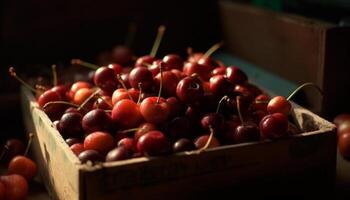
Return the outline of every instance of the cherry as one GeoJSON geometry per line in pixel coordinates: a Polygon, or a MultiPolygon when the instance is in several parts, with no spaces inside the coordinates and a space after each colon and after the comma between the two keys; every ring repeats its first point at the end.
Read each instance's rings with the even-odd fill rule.
{"type": "Polygon", "coordinates": [[[214,75],[216,76],[212,76],[209,81],[210,85],[210,90],[214,95],[219,96],[227,95],[233,92],[234,84],[228,80],[229,79],[222,75],[214,75]]]}
{"type": "Polygon", "coordinates": [[[212,47],[206,51],[200,58],[199,57],[197,62],[200,63],[198,64],[209,66],[211,68],[210,71],[214,68],[218,66],[218,63],[209,56],[211,55],[220,48],[223,44],[224,43],[220,42],[215,44],[212,47]]]}
{"type": "Polygon", "coordinates": [[[19,200],[24,199],[27,197],[28,191],[28,184],[25,178],[20,175],[16,174],[11,174],[13,175],[0,176],[0,182],[2,182],[4,184],[5,188],[5,200],[19,200]]]}
{"type": "Polygon", "coordinates": [[[107,67],[114,70],[115,74],[120,74],[122,71],[122,66],[120,64],[114,63],[113,64],[109,64],[107,67]]]}
{"type": "Polygon", "coordinates": [[[82,88],[78,90],[75,94],[72,101],[74,101],[72,102],[78,105],[80,105],[91,96],[94,92],[92,89],[88,88],[82,88]]]}
{"type": "Polygon", "coordinates": [[[128,79],[131,87],[138,89],[138,86],[140,82],[142,85],[143,90],[147,91],[151,91],[153,86],[154,86],[154,82],[152,73],[147,68],[143,67],[135,67],[130,73],[128,79]]]}
{"type": "Polygon", "coordinates": [[[17,156],[13,158],[9,164],[8,169],[8,174],[18,174],[22,176],[28,180],[30,180],[35,176],[37,171],[37,167],[35,163],[30,159],[24,156],[17,156]]]}
{"type": "Polygon", "coordinates": [[[63,114],[60,120],[59,125],[59,130],[62,132],[60,132],[63,137],[79,137],[81,134],[83,130],[82,127],[82,116],[80,113],[70,112],[71,113],[67,113],[63,114]]]}
{"type": "Polygon", "coordinates": [[[269,139],[278,139],[283,137],[287,135],[288,123],[288,119],[285,114],[279,113],[275,113],[267,115],[260,121],[259,127],[260,129],[261,138],[264,139],[268,138],[269,139]]]}
{"type": "Polygon", "coordinates": [[[121,77],[122,83],[124,83],[125,88],[130,88],[131,87],[129,83],[129,73],[131,72],[126,72],[128,73],[123,73],[119,76],[121,77]]]}
{"type": "Polygon", "coordinates": [[[228,80],[234,84],[243,84],[247,82],[248,81],[248,77],[247,76],[242,70],[237,67],[233,66],[230,66],[226,68],[226,76],[228,80]]]}
{"type": "Polygon", "coordinates": [[[176,69],[174,69],[170,70],[170,71],[175,74],[178,79],[178,81],[179,81],[185,77],[187,76],[181,71],[176,69]]]}
{"type": "Polygon", "coordinates": [[[98,131],[92,133],[87,136],[86,137],[84,141],[84,149],[87,150],[95,150],[104,155],[108,153],[114,146],[114,139],[109,133],[105,132],[98,131]]]}
{"type": "Polygon", "coordinates": [[[5,199],[6,191],[5,184],[0,181],[0,200],[4,200],[5,199]]]}
{"type": "Polygon", "coordinates": [[[181,80],[178,84],[176,90],[177,97],[182,101],[190,105],[194,105],[198,104],[199,100],[203,97],[204,93],[204,92],[201,81],[197,77],[191,76],[192,77],[187,77],[181,80]]]}
{"type": "Polygon", "coordinates": [[[162,65],[161,63],[160,74],[160,85],[158,97],[149,97],[143,100],[140,106],[140,111],[145,120],[150,123],[157,124],[164,122],[168,119],[170,112],[170,107],[166,100],[165,99],[161,97],[163,85],[163,78],[162,65]]]}
{"type": "Polygon", "coordinates": [[[339,152],[343,157],[345,159],[349,161],[350,161],[350,132],[346,132],[346,133],[341,134],[338,139],[338,144],[339,152]]]}
{"type": "Polygon", "coordinates": [[[97,109],[110,110],[113,108],[112,102],[112,98],[108,96],[99,96],[96,101],[95,101],[93,105],[93,109],[97,109]]]}
{"type": "Polygon", "coordinates": [[[151,70],[151,72],[154,78],[160,71],[160,62],[161,64],[162,60],[156,60],[154,61],[153,62],[153,63],[147,67],[150,72],[151,70]]]}
{"type": "Polygon", "coordinates": [[[139,107],[134,101],[127,99],[123,99],[115,104],[113,108],[111,117],[113,122],[117,124],[120,128],[124,128],[124,129],[136,127],[142,122],[143,118],[140,112],[140,108],[139,107]]]}
{"type": "Polygon", "coordinates": [[[267,110],[270,114],[273,113],[282,113],[286,115],[288,115],[292,107],[290,103],[285,97],[281,96],[277,96],[273,98],[269,101],[269,102],[267,106],[267,110]]]}
{"type": "Polygon", "coordinates": [[[68,138],[64,141],[66,142],[68,146],[71,146],[77,143],[81,143],[81,140],[78,138],[68,138]]]}
{"type": "Polygon", "coordinates": [[[191,151],[196,149],[196,148],[193,142],[190,140],[186,138],[182,138],[178,140],[173,144],[173,152],[176,153],[186,151],[191,151]]]}
{"type": "Polygon", "coordinates": [[[5,161],[9,161],[14,157],[19,155],[23,155],[25,151],[25,146],[21,140],[15,139],[10,139],[5,142],[3,151],[4,153],[4,159],[5,161]]]}
{"type": "Polygon", "coordinates": [[[237,142],[235,140],[236,136],[236,129],[240,124],[241,126],[241,122],[238,117],[231,117],[231,118],[225,121],[225,128],[222,134],[220,134],[222,140],[221,141],[225,144],[233,144],[237,142]]]}
{"type": "Polygon", "coordinates": [[[111,123],[112,123],[110,115],[105,112],[104,110],[100,109],[95,109],[90,111],[86,114],[84,116],[82,119],[82,127],[86,133],[89,133],[97,131],[106,131],[110,129],[111,127],[111,123]]]}
{"type": "Polygon", "coordinates": [[[226,75],[226,67],[222,66],[218,67],[217,67],[211,71],[211,76],[220,75],[226,75]]]}
{"type": "Polygon", "coordinates": [[[342,114],[340,114],[335,117],[333,121],[333,122],[336,126],[340,126],[341,124],[350,122],[350,114],[344,113],[342,114]]]}
{"type": "Polygon", "coordinates": [[[130,152],[134,152],[138,151],[136,149],[136,143],[134,139],[132,138],[124,138],[120,140],[119,141],[117,145],[118,147],[122,146],[129,150],[130,152]]]}
{"type": "Polygon", "coordinates": [[[337,126],[337,132],[338,138],[341,134],[345,133],[350,132],[350,121],[344,121],[344,122],[337,126]]]}
{"type": "Polygon", "coordinates": [[[212,135],[212,139],[211,139],[209,144],[207,144],[208,142],[210,138],[210,135],[202,135],[195,139],[194,143],[197,149],[203,149],[204,147],[208,148],[211,148],[220,146],[220,142],[213,136],[212,135]],[[205,146],[207,145],[207,147],[205,146]]]}
{"type": "Polygon", "coordinates": [[[80,153],[84,151],[84,145],[81,143],[76,143],[72,145],[71,144],[70,148],[76,156],[79,156],[80,153]]]}
{"type": "Polygon", "coordinates": [[[170,149],[170,144],[168,140],[164,134],[162,132],[158,131],[150,131],[139,138],[137,142],[137,150],[143,154],[150,156],[154,156],[163,155],[169,153],[170,149]]]}
{"type": "Polygon", "coordinates": [[[142,56],[137,59],[135,63],[135,67],[144,67],[148,65],[151,65],[155,59],[153,56],[149,55],[144,55],[146,56],[142,56]]]}
{"type": "Polygon", "coordinates": [[[46,91],[38,97],[37,101],[39,106],[39,107],[43,108],[46,103],[54,101],[60,101],[62,100],[61,96],[58,92],[50,90],[48,90],[46,91]]]}
{"type": "Polygon", "coordinates": [[[177,77],[173,72],[169,71],[164,71],[162,74],[162,75],[160,73],[157,74],[154,79],[156,84],[157,88],[160,88],[161,78],[161,75],[162,77],[163,78],[163,82],[162,91],[163,95],[168,97],[177,95],[176,94],[176,90],[178,82],[179,82],[177,77]]]}
{"type": "Polygon", "coordinates": [[[224,117],[219,113],[208,113],[210,114],[206,114],[201,120],[201,125],[203,129],[208,130],[209,128],[209,126],[211,126],[215,132],[219,132],[219,131],[223,130],[224,126],[224,117]]]}
{"type": "Polygon", "coordinates": [[[187,138],[191,137],[193,135],[192,126],[189,119],[187,117],[181,116],[180,117],[176,117],[169,122],[167,124],[166,129],[165,129],[168,136],[172,139],[187,138]]]}
{"type": "Polygon", "coordinates": [[[80,153],[78,157],[79,159],[83,164],[88,162],[89,161],[93,164],[100,162],[102,162],[104,160],[103,157],[98,151],[94,150],[84,150],[84,151],[80,153]]]}
{"type": "Polygon", "coordinates": [[[130,90],[126,90],[123,88],[119,88],[113,92],[112,99],[112,104],[114,105],[119,101],[123,99],[129,99],[134,100],[132,101],[137,102],[138,98],[140,94],[141,93],[137,90],[133,88],[129,89],[130,90]]]}
{"type": "Polygon", "coordinates": [[[241,123],[241,124],[236,127],[234,137],[235,142],[239,143],[244,142],[259,141],[260,139],[260,134],[259,129],[255,123],[248,123],[250,122],[244,123],[243,118],[241,112],[240,105],[240,101],[241,97],[239,96],[238,95],[236,99],[237,105],[237,109],[241,123]]]}
{"type": "Polygon", "coordinates": [[[67,84],[68,85],[58,85],[51,88],[50,90],[56,92],[60,94],[62,100],[66,99],[66,95],[67,93],[70,89],[71,85],[67,84]]]}
{"type": "Polygon", "coordinates": [[[106,162],[109,162],[122,160],[129,159],[131,156],[131,151],[129,151],[129,149],[123,146],[117,146],[119,147],[112,149],[114,150],[109,151],[107,155],[106,156],[106,162]]]}
{"type": "Polygon", "coordinates": [[[116,76],[117,74],[114,69],[107,67],[101,67],[97,69],[94,76],[94,81],[95,85],[102,89],[104,91],[110,94],[112,94],[115,89],[117,89],[118,85],[118,81],[116,80],[116,76]]]}
{"type": "Polygon", "coordinates": [[[254,102],[253,105],[255,109],[255,110],[259,110],[265,112],[267,112],[267,105],[270,100],[269,96],[265,94],[261,94],[256,97],[254,102]]]}
{"type": "Polygon", "coordinates": [[[165,63],[165,69],[167,70],[176,69],[181,70],[183,66],[183,60],[179,55],[173,54],[169,54],[165,56],[162,61],[165,63]]]}
{"type": "Polygon", "coordinates": [[[186,62],[183,69],[183,73],[188,76],[190,76],[194,74],[197,74],[199,78],[205,81],[209,80],[210,78],[210,74],[211,68],[207,65],[202,65],[198,63],[194,62],[186,62]]]}
{"type": "Polygon", "coordinates": [[[174,118],[172,117],[178,116],[184,113],[186,107],[185,106],[181,101],[177,98],[173,96],[174,97],[170,97],[166,99],[166,100],[170,107],[170,111],[169,118],[174,118]]]}
{"type": "Polygon", "coordinates": [[[75,94],[79,89],[84,88],[92,88],[92,85],[88,82],[82,81],[78,81],[74,83],[73,83],[70,88],[70,89],[67,94],[68,99],[73,99],[75,94]]]}
{"type": "Polygon", "coordinates": [[[139,138],[143,135],[151,131],[156,130],[157,130],[157,127],[153,124],[145,122],[145,123],[140,124],[140,125],[134,135],[135,142],[136,140],[137,142],[139,138]]]}

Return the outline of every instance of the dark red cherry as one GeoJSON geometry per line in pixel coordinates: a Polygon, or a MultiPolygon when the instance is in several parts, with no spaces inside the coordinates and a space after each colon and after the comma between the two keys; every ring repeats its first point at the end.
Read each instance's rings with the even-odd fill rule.
{"type": "Polygon", "coordinates": [[[147,67],[147,65],[151,65],[155,59],[153,56],[149,55],[144,55],[146,56],[142,56],[137,59],[135,65],[135,67],[147,67]]]}
{"type": "Polygon", "coordinates": [[[91,164],[94,164],[98,162],[103,162],[104,160],[103,156],[97,151],[95,150],[84,150],[84,151],[80,153],[78,157],[81,162],[83,163],[87,163],[89,161],[93,163],[91,164]]]}
{"type": "Polygon", "coordinates": [[[264,117],[261,121],[259,125],[261,137],[263,139],[267,139],[265,138],[272,139],[278,139],[287,136],[288,123],[288,119],[285,114],[279,113],[274,113],[264,117]]]}
{"type": "Polygon", "coordinates": [[[119,146],[108,152],[108,154],[106,156],[106,162],[109,162],[123,160],[131,158],[132,154],[130,150],[123,146],[119,146]]]}
{"type": "Polygon", "coordinates": [[[114,139],[109,133],[105,132],[98,131],[92,133],[87,136],[86,137],[84,141],[84,149],[87,150],[95,150],[104,155],[110,151],[115,145],[114,139]]]}
{"type": "Polygon", "coordinates": [[[259,141],[260,139],[260,132],[258,127],[256,124],[247,122],[236,127],[234,138],[235,142],[239,143],[246,142],[259,141]]]}
{"type": "Polygon", "coordinates": [[[216,76],[212,76],[209,81],[210,85],[210,90],[214,95],[222,97],[222,96],[227,95],[233,92],[234,90],[234,84],[227,79],[224,75],[214,75],[216,76]]]}
{"type": "Polygon", "coordinates": [[[105,112],[104,110],[100,109],[95,109],[90,111],[86,114],[84,116],[82,119],[82,126],[85,132],[88,133],[94,132],[97,131],[105,131],[110,130],[112,121],[110,115],[105,112]]]}
{"type": "Polygon", "coordinates": [[[63,115],[62,116],[59,123],[59,130],[61,130],[61,135],[65,137],[80,137],[82,133],[83,129],[82,128],[82,115],[78,113],[70,112],[72,113],[66,113],[63,115]]]}
{"type": "Polygon", "coordinates": [[[165,63],[165,70],[177,69],[180,70],[182,69],[184,61],[183,60],[179,55],[173,54],[169,54],[165,56],[162,61],[165,63]]]}
{"type": "Polygon", "coordinates": [[[173,144],[173,152],[176,153],[186,151],[191,151],[196,149],[196,148],[193,142],[190,140],[186,138],[182,138],[178,140],[173,144]]]}
{"type": "MultiPolygon", "coordinates": [[[[162,96],[166,96],[167,97],[176,95],[176,90],[178,82],[179,82],[177,76],[173,73],[170,71],[165,71],[163,72],[162,73],[162,79],[163,77],[162,83],[163,81],[162,90],[162,96]]],[[[160,83],[161,75],[159,72],[155,77],[154,79],[156,84],[156,86],[159,90],[160,87],[160,83]]]]}
{"type": "Polygon", "coordinates": [[[139,83],[143,84],[142,85],[142,89],[145,91],[150,91],[154,85],[154,82],[152,73],[145,67],[135,67],[130,73],[128,79],[131,87],[138,89],[139,87],[139,83]]]}
{"type": "Polygon", "coordinates": [[[145,134],[151,131],[156,130],[157,130],[157,127],[153,124],[145,122],[145,123],[140,124],[140,126],[139,126],[137,131],[135,132],[134,137],[135,141],[137,142],[140,137],[145,134]]]}
{"type": "Polygon", "coordinates": [[[168,119],[170,112],[170,107],[166,100],[163,98],[153,97],[149,97],[145,99],[141,102],[140,108],[140,112],[145,120],[145,121],[150,123],[157,124],[164,122],[168,119]]]}
{"type": "Polygon", "coordinates": [[[113,63],[117,63],[122,65],[125,66],[131,63],[132,63],[133,56],[133,52],[132,51],[129,47],[121,45],[117,45],[119,46],[114,47],[111,54],[111,59],[113,63]]]}
{"type": "Polygon", "coordinates": [[[203,129],[208,130],[210,126],[214,131],[216,133],[222,130],[223,130],[224,126],[224,116],[219,113],[210,113],[203,116],[203,118],[201,120],[201,125],[203,129]]]}
{"type": "Polygon", "coordinates": [[[199,100],[203,97],[204,93],[203,87],[201,81],[196,77],[190,76],[192,77],[187,77],[183,79],[178,83],[176,91],[177,97],[181,100],[187,104],[191,105],[195,105],[198,104],[199,100]]]}
{"type": "Polygon", "coordinates": [[[228,79],[228,80],[234,84],[242,84],[246,82],[247,82],[248,78],[246,74],[239,68],[234,66],[230,66],[226,68],[226,76],[228,79]]]}
{"type": "Polygon", "coordinates": [[[114,69],[107,67],[101,67],[97,69],[94,76],[94,81],[95,85],[102,89],[104,91],[110,94],[112,94],[114,90],[118,88],[118,82],[116,78],[117,73],[116,73],[114,69]]]}
{"type": "Polygon", "coordinates": [[[151,156],[157,156],[167,154],[170,152],[170,144],[168,140],[164,134],[162,132],[158,131],[150,131],[139,138],[137,142],[137,147],[138,151],[146,155],[151,156]]]}
{"type": "Polygon", "coordinates": [[[189,62],[187,62],[184,66],[183,71],[185,75],[190,76],[193,74],[197,74],[203,81],[208,81],[210,78],[210,74],[211,68],[209,66],[205,65],[201,65],[197,63],[189,62]]]}
{"type": "MultiPolygon", "coordinates": [[[[201,136],[200,136],[196,139],[195,139],[194,143],[197,149],[201,149],[202,148],[207,144],[209,137],[209,135],[203,135],[201,136]]],[[[220,146],[220,142],[218,140],[214,135],[212,138],[212,139],[209,144],[208,148],[211,148],[220,146]]]]}
{"type": "Polygon", "coordinates": [[[286,115],[288,115],[292,107],[290,103],[285,97],[281,96],[277,96],[273,98],[272,98],[267,105],[267,110],[270,114],[275,113],[282,113],[286,115]]]}

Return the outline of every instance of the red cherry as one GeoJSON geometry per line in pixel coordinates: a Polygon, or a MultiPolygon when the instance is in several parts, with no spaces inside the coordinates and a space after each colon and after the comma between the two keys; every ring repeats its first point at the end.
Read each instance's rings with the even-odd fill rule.
{"type": "Polygon", "coordinates": [[[138,100],[139,94],[140,96],[140,91],[133,88],[127,90],[127,92],[124,88],[120,88],[116,90],[115,90],[112,96],[112,104],[114,105],[119,101],[123,99],[130,99],[130,96],[134,102],[137,102],[138,100]]]}
{"type": "MultiPolygon", "coordinates": [[[[162,91],[162,95],[169,97],[170,96],[175,96],[176,94],[176,88],[178,83],[178,79],[176,75],[170,71],[164,71],[163,73],[162,71],[163,80],[162,91]]],[[[160,88],[160,83],[161,75],[159,72],[154,78],[157,88],[160,88]]]]}
{"type": "Polygon", "coordinates": [[[77,81],[79,82],[75,82],[74,85],[73,83],[70,89],[67,94],[68,99],[73,99],[75,94],[79,89],[84,88],[92,88],[92,85],[90,83],[82,81],[77,81]]]}
{"type": "Polygon", "coordinates": [[[149,55],[144,55],[146,56],[142,56],[137,59],[135,65],[135,67],[144,67],[148,65],[151,65],[155,59],[153,56],[149,55]]]}
{"type": "MultiPolygon", "coordinates": [[[[203,148],[207,143],[209,138],[209,135],[204,135],[200,136],[196,139],[195,140],[194,145],[195,143],[196,148],[199,149],[203,148]]],[[[217,147],[220,146],[220,142],[218,141],[216,137],[213,136],[208,147],[209,148],[217,147]]]]}
{"type": "Polygon", "coordinates": [[[179,82],[177,86],[176,93],[179,99],[186,103],[186,104],[193,105],[197,104],[202,97],[203,97],[204,93],[203,87],[201,81],[196,77],[190,76],[192,77],[187,77],[183,79],[179,82]]]}
{"type": "Polygon", "coordinates": [[[270,139],[278,139],[287,136],[288,123],[288,119],[285,114],[279,113],[274,113],[264,117],[261,121],[259,125],[261,137],[263,139],[269,138],[270,139]]]}
{"type": "Polygon", "coordinates": [[[113,108],[111,118],[112,116],[112,121],[117,124],[120,128],[125,129],[137,127],[142,121],[143,119],[142,115],[141,115],[139,106],[133,101],[128,99],[123,99],[115,104],[113,108]]]}
{"type": "Polygon", "coordinates": [[[137,147],[138,151],[146,155],[150,156],[154,156],[163,155],[169,153],[170,149],[170,144],[168,140],[164,134],[162,132],[158,131],[151,131],[141,136],[137,142],[137,147]]]}
{"type": "Polygon", "coordinates": [[[350,132],[346,132],[346,133],[341,134],[338,139],[338,144],[339,152],[343,157],[345,159],[350,161],[350,132]]]}
{"type": "Polygon", "coordinates": [[[226,67],[222,66],[218,67],[217,67],[211,71],[211,75],[213,76],[218,75],[226,75],[226,67]]]}
{"type": "Polygon", "coordinates": [[[76,156],[79,156],[80,153],[84,151],[84,145],[81,143],[75,143],[77,144],[72,144],[74,145],[70,146],[70,148],[76,156]]]}
{"type": "Polygon", "coordinates": [[[87,150],[95,150],[104,155],[105,154],[106,154],[114,147],[115,143],[114,144],[114,139],[109,133],[97,131],[92,133],[87,136],[86,137],[84,141],[84,149],[87,150]]]}
{"type": "Polygon", "coordinates": [[[210,126],[215,132],[216,133],[222,131],[224,127],[224,116],[219,113],[211,113],[204,115],[204,116],[201,120],[201,125],[203,129],[208,130],[210,126]]]}
{"type": "Polygon", "coordinates": [[[265,112],[267,112],[267,105],[270,100],[269,96],[268,96],[265,94],[261,94],[256,97],[254,102],[253,105],[255,109],[255,110],[259,110],[265,112]]]}
{"type": "Polygon", "coordinates": [[[110,94],[112,94],[115,89],[117,89],[118,85],[118,82],[116,78],[117,73],[116,73],[114,69],[107,67],[101,67],[97,69],[94,76],[94,81],[95,85],[102,89],[104,91],[110,94]]]}
{"type": "Polygon", "coordinates": [[[66,95],[67,93],[70,89],[71,85],[67,84],[68,85],[59,85],[55,86],[50,89],[52,91],[54,91],[60,94],[62,100],[66,99],[66,95]]]}
{"type": "Polygon", "coordinates": [[[81,105],[85,100],[91,96],[94,92],[92,89],[86,88],[82,88],[78,90],[75,94],[72,101],[74,101],[72,102],[78,105],[81,105]]]}
{"type": "Polygon", "coordinates": [[[178,79],[178,81],[179,81],[184,78],[186,77],[186,73],[185,75],[182,71],[175,69],[171,69],[173,70],[169,70],[174,74],[175,74],[178,79]]]}
{"type": "Polygon", "coordinates": [[[260,139],[260,134],[258,126],[256,124],[247,122],[236,127],[234,138],[235,142],[239,143],[246,142],[259,141],[260,139]]]}
{"type": "Polygon", "coordinates": [[[173,144],[173,152],[176,153],[186,151],[191,151],[196,149],[196,148],[193,142],[186,138],[182,138],[178,140],[173,144]]]}
{"type": "Polygon", "coordinates": [[[120,74],[122,71],[123,66],[122,68],[122,66],[116,63],[112,63],[114,64],[109,64],[108,67],[109,68],[113,69],[115,73],[116,74],[120,74]]]}
{"type": "Polygon", "coordinates": [[[72,146],[72,145],[77,143],[81,143],[81,140],[78,138],[68,138],[64,141],[66,142],[68,146],[72,146]]]}
{"type": "Polygon", "coordinates": [[[150,72],[151,70],[152,75],[155,77],[160,71],[160,63],[163,61],[159,60],[154,60],[156,61],[153,61],[152,65],[151,65],[147,67],[150,72]]]}
{"type": "Polygon", "coordinates": [[[140,111],[145,121],[150,123],[157,124],[164,122],[168,119],[170,112],[170,107],[166,100],[163,98],[153,97],[149,97],[145,99],[141,103],[140,107],[140,111]]]}
{"type": "Polygon", "coordinates": [[[165,56],[162,61],[165,63],[165,70],[167,70],[176,69],[181,70],[183,66],[183,60],[179,55],[173,54],[169,54],[165,56]]]}
{"type": "Polygon", "coordinates": [[[233,92],[234,88],[234,84],[229,81],[225,76],[221,75],[215,75],[210,78],[209,83],[210,91],[215,95],[221,97],[225,95],[227,95],[233,92]]]}
{"type": "Polygon", "coordinates": [[[154,82],[152,73],[147,68],[143,67],[135,67],[130,73],[128,78],[129,80],[130,86],[136,89],[138,89],[140,82],[142,85],[142,89],[146,91],[150,91],[154,85],[154,82]]]}
{"type": "Polygon", "coordinates": [[[226,68],[226,76],[228,79],[228,80],[234,84],[244,84],[248,79],[247,75],[240,69],[238,67],[232,66],[230,66],[226,68]]]}
{"type": "Polygon", "coordinates": [[[84,151],[80,153],[78,157],[82,164],[83,163],[87,163],[89,161],[93,163],[93,164],[98,162],[102,162],[104,159],[103,157],[98,151],[94,150],[84,150],[84,151]]]}
{"type": "Polygon", "coordinates": [[[170,97],[166,99],[166,100],[170,107],[170,111],[169,118],[174,118],[172,117],[178,116],[184,113],[184,112],[186,108],[184,104],[179,100],[175,97],[170,97]]]}
{"type": "Polygon", "coordinates": [[[90,111],[86,114],[84,116],[82,119],[82,126],[85,132],[88,133],[94,132],[97,131],[108,131],[111,127],[112,122],[111,119],[110,115],[105,112],[104,110],[100,109],[95,109],[90,111]]]}
{"type": "Polygon", "coordinates": [[[336,126],[340,126],[342,123],[346,122],[350,122],[350,114],[347,114],[343,113],[345,114],[340,114],[335,117],[333,121],[334,122],[336,126]]]}
{"type": "Polygon", "coordinates": [[[134,139],[132,138],[124,138],[120,140],[119,141],[117,145],[118,147],[122,146],[129,150],[131,152],[136,152],[136,143],[134,139]]]}
{"type": "Polygon", "coordinates": [[[133,58],[133,53],[131,49],[129,47],[121,45],[117,45],[119,46],[114,47],[111,54],[111,59],[114,63],[118,63],[124,66],[125,66],[131,63],[133,58]]]}
{"type": "Polygon", "coordinates": [[[22,176],[28,180],[30,180],[36,175],[37,171],[37,167],[35,163],[30,159],[24,156],[17,156],[13,158],[9,164],[8,169],[8,174],[18,174],[22,176]]]}
{"type": "Polygon", "coordinates": [[[5,184],[0,181],[0,200],[4,200],[5,199],[6,191],[5,184]]]}
{"type": "Polygon", "coordinates": [[[143,123],[139,126],[137,131],[135,132],[134,137],[135,141],[137,142],[140,137],[145,134],[151,131],[156,130],[157,130],[157,127],[153,124],[145,122],[146,123],[143,123]]]}
{"type": "Polygon", "coordinates": [[[183,71],[187,76],[191,76],[193,74],[198,74],[199,77],[204,81],[208,81],[210,77],[210,73],[211,69],[209,66],[205,65],[201,65],[197,63],[187,62],[184,66],[183,71]]]}
{"type": "Polygon", "coordinates": [[[63,115],[62,116],[59,122],[59,129],[62,136],[67,137],[79,137],[81,134],[83,129],[82,128],[81,120],[82,122],[82,115],[79,113],[72,112],[70,113],[66,113],[63,115]]]}
{"type": "Polygon", "coordinates": [[[39,107],[43,108],[46,103],[54,101],[60,101],[62,100],[61,96],[58,92],[50,90],[48,90],[46,91],[38,97],[37,101],[39,106],[39,107]]]}
{"type": "Polygon", "coordinates": [[[4,158],[5,161],[8,162],[13,158],[16,156],[21,155],[23,155],[25,151],[25,146],[22,141],[21,141],[17,139],[10,139],[5,142],[3,151],[5,151],[4,158]]]}
{"type": "Polygon", "coordinates": [[[112,108],[112,98],[108,96],[102,96],[96,99],[98,100],[95,101],[93,105],[93,109],[97,109],[97,108],[105,110],[111,110],[112,108]]]}
{"type": "Polygon", "coordinates": [[[286,115],[288,115],[291,109],[291,105],[290,103],[285,97],[281,96],[277,96],[273,98],[269,101],[269,102],[267,106],[267,110],[270,114],[275,113],[282,113],[286,115]]]}
{"type": "Polygon", "coordinates": [[[16,174],[12,174],[14,175],[0,176],[0,182],[2,182],[5,186],[5,191],[6,189],[5,196],[5,200],[21,200],[26,198],[28,193],[28,184],[25,178],[20,175],[16,174]]]}
{"type": "Polygon", "coordinates": [[[114,150],[109,151],[107,155],[106,156],[106,162],[109,162],[123,160],[127,159],[131,157],[131,152],[126,147],[122,146],[117,146],[119,147],[112,149],[114,150]]]}

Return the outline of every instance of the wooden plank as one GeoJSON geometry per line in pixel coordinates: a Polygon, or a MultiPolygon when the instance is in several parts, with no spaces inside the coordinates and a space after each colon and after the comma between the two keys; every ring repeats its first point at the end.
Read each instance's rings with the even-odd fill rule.
{"type": "Polygon", "coordinates": [[[72,152],[59,133],[54,127],[52,123],[45,113],[39,108],[32,94],[27,90],[22,88],[21,95],[24,121],[29,132],[31,132],[35,134],[32,147],[32,150],[35,156],[35,159],[38,164],[40,174],[49,192],[50,196],[54,199],[73,199],[71,200],[79,199],[79,171],[77,166],[80,162],[76,156],[72,152]]]}

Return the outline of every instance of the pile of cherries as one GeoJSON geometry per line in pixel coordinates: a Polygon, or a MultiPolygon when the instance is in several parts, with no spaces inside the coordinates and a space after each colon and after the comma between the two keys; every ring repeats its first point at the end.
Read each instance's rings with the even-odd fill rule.
{"type": "Polygon", "coordinates": [[[32,140],[33,134],[30,134],[29,140],[28,144],[26,148],[22,141],[14,138],[7,140],[4,144],[2,148],[1,159],[2,163],[4,163],[8,165],[7,175],[0,176],[0,200],[18,200],[27,198],[28,188],[28,182],[33,179],[37,172],[37,165],[30,158],[26,157],[32,140]]]}
{"type": "Polygon", "coordinates": [[[14,68],[10,68],[10,74],[36,93],[38,104],[50,118],[73,152],[78,156],[82,163],[108,162],[143,156],[158,156],[187,151],[200,151],[217,146],[270,139],[274,140],[288,137],[301,132],[288,120],[288,115],[291,109],[290,99],[280,96],[271,98],[260,89],[248,81],[247,75],[239,68],[235,66],[225,66],[222,62],[211,57],[211,54],[221,47],[221,43],[216,44],[205,53],[194,53],[190,50],[188,57],[184,58],[176,54],[169,54],[160,59],[155,56],[165,29],[160,26],[157,38],[150,54],[142,56],[132,61],[133,56],[127,55],[127,59],[121,63],[114,63],[102,67],[76,59],[72,60],[72,64],[88,67],[94,69],[91,81],[79,81],[69,84],[57,84],[57,76],[54,70],[54,86],[41,86],[33,89],[16,75],[14,68]]]}

